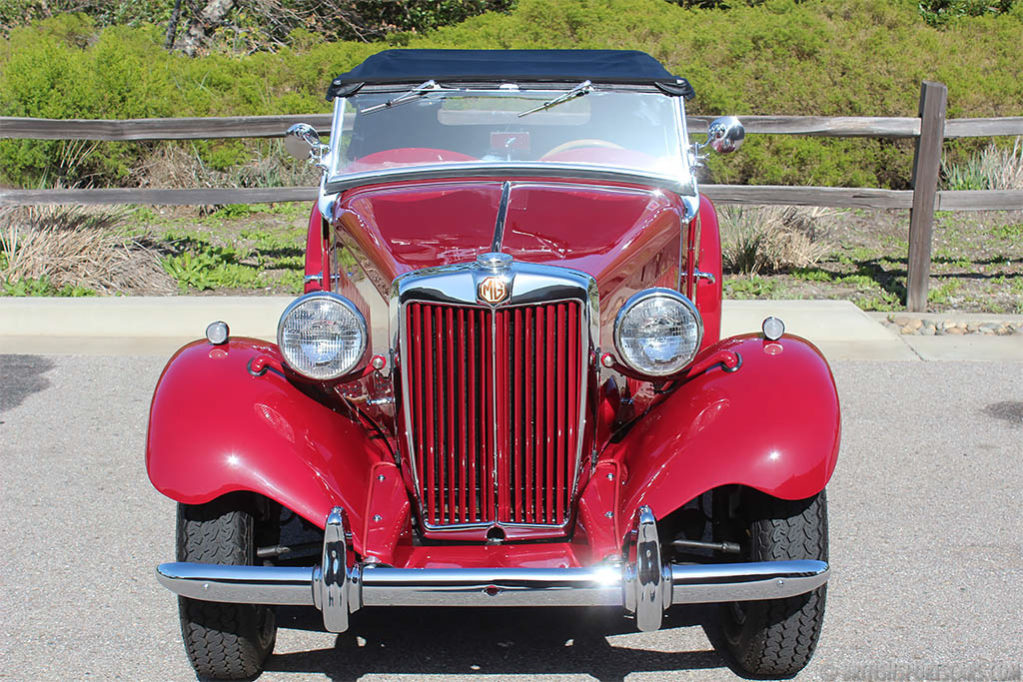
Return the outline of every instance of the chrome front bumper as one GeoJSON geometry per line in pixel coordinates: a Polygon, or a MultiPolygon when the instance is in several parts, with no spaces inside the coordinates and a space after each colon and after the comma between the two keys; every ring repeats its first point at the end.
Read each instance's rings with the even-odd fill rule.
{"type": "Polygon", "coordinates": [[[622,606],[636,617],[638,629],[646,631],[659,629],[664,611],[673,604],[743,601],[782,598],[809,592],[828,581],[828,563],[814,560],[775,561],[721,564],[670,564],[662,561],[655,520],[649,507],[640,508],[620,562],[581,568],[487,568],[459,569],[396,568],[350,562],[345,540],[346,530],[344,512],[336,507],[327,519],[321,565],[312,567],[234,566],[191,563],[165,563],[156,568],[159,582],[178,595],[204,601],[315,606],[322,611],[326,631],[341,632],[348,628],[349,616],[363,606],[622,606]]]}

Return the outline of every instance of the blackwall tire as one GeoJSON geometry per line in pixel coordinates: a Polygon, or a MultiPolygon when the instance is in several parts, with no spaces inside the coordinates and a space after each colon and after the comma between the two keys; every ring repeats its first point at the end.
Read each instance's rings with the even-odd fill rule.
{"type": "MultiPolygon", "coordinates": [[[[720,639],[737,671],[753,677],[785,678],[793,676],[805,667],[812,657],[823,625],[826,597],[826,584],[811,592],[786,599],[755,601],[721,605],[720,613],[720,639]]],[[[788,501],[757,494],[747,498],[744,527],[748,544],[748,560],[757,561],[796,559],[828,560],[828,530],[826,498],[824,491],[806,500],[788,501]]]]}
{"type": "MultiPolygon", "coordinates": [[[[272,607],[260,605],[217,603],[178,597],[182,637],[189,660],[200,677],[216,679],[239,679],[250,678],[262,672],[264,662],[274,645],[276,634],[275,612],[272,607]]],[[[178,505],[177,526],[177,556],[179,561],[233,565],[251,565],[255,563],[255,519],[252,512],[246,508],[246,497],[229,495],[202,505],[178,505]]]]}

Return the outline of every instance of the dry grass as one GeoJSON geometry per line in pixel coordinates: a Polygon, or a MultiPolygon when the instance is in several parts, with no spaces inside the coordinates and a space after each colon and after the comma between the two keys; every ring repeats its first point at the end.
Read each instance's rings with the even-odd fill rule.
{"type": "Polygon", "coordinates": [[[134,186],[166,189],[199,188],[272,187],[313,186],[319,183],[319,171],[310,164],[295,159],[286,153],[281,142],[272,141],[259,144],[253,151],[252,161],[223,171],[218,171],[206,165],[194,150],[185,145],[169,144],[160,146],[132,173],[134,186]]]}
{"type": "Polygon", "coordinates": [[[993,143],[989,145],[978,155],[961,164],[943,165],[942,171],[944,188],[955,190],[1023,190],[1023,137],[1017,137],[1014,142],[1012,148],[1000,147],[993,143]]]}
{"type": "Polygon", "coordinates": [[[120,235],[117,229],[123,222],[123,214],[65,206],[0,209],[0,252],[3,256],[0,272],[0,282],[14,283],[45,278],[55,286],[82,286],[106,294],[123,292],[160,294],[174,292],[174,284],[160,267],[157,253],[146,243],[120,235]]]}
{"type": "Polygon", "coordinates": [[[829,252],[830,246],[826,239],[825,219],[832,214],[828,209],[818,207],[810,208],[791,206],[734,207],[724,205],[719,211],[722,236],[722,251],[724,268],[730,272],[753,275],[764,272],[780,272],[814,265],[829,252]]]}

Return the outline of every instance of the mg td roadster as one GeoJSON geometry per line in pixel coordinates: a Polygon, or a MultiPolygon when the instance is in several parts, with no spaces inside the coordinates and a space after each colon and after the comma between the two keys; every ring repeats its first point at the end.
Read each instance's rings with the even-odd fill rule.
{"type": "Polygon", "coordinates": [[[275,642],[277,605],[318,608],[326,632],[357,628],[362,608],[420,606],[618,606],[640,631],[657,630],[674,605],[713,604],[712,640],[735,671],[752,676],[791,676],[809,663],[821,629],[829,571],[825,487],[836,464],[840,433],[839,405],[831,371],[818,349],[769,317],[760,331],[721,339],[721,256],[716,212],[694,177],[705,148],[726,152],[740,146],[744,130],[734,117],[715,120],[706,141],[691,142],[684,111],[694,89],[647,54],[628,51],[521,51],[397,50],[380,52],[329,84],[333,128],[326,144],[309,125],[294,125],[285,136],[289,149],[323,169],[308,227],[305,290],[281,315],[275,343],[233,336],[221,320],[171,358],[154,391],[147,441],[147,469],[154,487],[177,502],[177,561],[157,567],[158,581],[178,596],[183,643],[196,672],[215,679],[258,675],[275,642]]]}

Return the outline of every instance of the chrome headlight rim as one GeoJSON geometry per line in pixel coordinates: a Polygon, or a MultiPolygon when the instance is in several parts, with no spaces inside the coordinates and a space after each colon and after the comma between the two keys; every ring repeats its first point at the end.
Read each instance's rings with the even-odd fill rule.
{"type": "Polygon", "coordinates": [[[336,293],[325,291],[313,291],[298,297],[287,306],[280,316],[277,328],[276,338],[278,347],[289,369],[300,377],[310,381],[329,382],[343,378],[357,371],[365,358],[369,342],[368,335],[368,326],[363,315],[352,301],[336,293]],[[343,367],[327,375],[315,376],[306,373],[299,369],[289,357],[284,341],[284,324],[288,317],[299,307],[317,299],[325,299],[340,305],[352,313],[361,331],[359,347],[354,360],[348,367],[343,367]]]}
{"type": "Polygon", "coordinates": [[[616,352],[621,362],[632,371],[640,375],[657,379],[675,376],[692,363],[699,351],[704,335],[704,323],[701,315],[692,300],[675,290],[666,288],[656,287],[639,291],[628,299],[622,306],[616,316],[613,327],[613,340],[616,352]],[[695,321],[697,330],[696,341],[691,352],[678,364],[662,371],[653,371],[635,366],[631,361],[628,354],[624,352],[621,337],[622,323],[627,315],[638,305],[647,300],[659,297],[668,298],[682,305],[695,321]]]}

